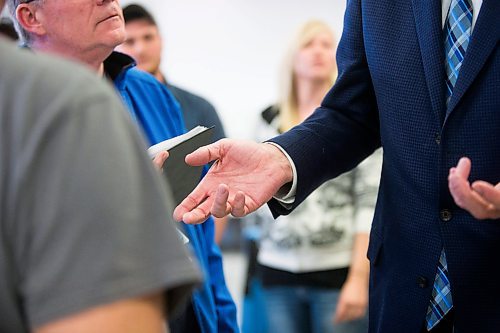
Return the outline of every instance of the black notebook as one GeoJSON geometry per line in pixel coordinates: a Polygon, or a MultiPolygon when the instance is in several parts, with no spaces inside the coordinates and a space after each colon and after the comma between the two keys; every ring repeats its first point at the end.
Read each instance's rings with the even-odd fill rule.
{"type": "Polygon", "coordinates": [[[185,164],[185,156],[194,151],[200,147],[211,143],[212,137],[213,127],[208,128],[203,126],[198,126],[184,134],[164,141],[150,147],[147,151],[152,158],[158,153],[165,150],[169,152],[169,156],[164,165],[162,173],[170,185],[174,199],[176,205],[180,204],[185,197],[196,187],[201,178],[203,166],[194,167],[185,164]]]}

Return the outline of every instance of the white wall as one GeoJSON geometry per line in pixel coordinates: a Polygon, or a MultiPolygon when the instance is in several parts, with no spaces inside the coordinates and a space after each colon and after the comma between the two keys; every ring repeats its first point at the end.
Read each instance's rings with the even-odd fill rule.
{"type": "Polygon", "coordinates": [[[340,38],[345,7],[345,0],[312,0],[306,1],[292,0],[122,0],[122,6],[132,3],[141,4],[153,13],[162,32],[165,42],[163,70],[171,82],[201,95],[211,101],[219,112],[228,136],[238,138],[252,138],[254,125],[259,112],[276,100],[279,67],[285,50],[292,35],[302,23],[311,18],[321,19],[330,24],[340,38]]]}

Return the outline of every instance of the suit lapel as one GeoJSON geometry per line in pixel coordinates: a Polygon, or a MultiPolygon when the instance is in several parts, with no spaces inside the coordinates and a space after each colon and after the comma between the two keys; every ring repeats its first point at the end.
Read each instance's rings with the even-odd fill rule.
{"type": "Polygon", "coordinates": [[[499,22],[500,18],[500,0],[484,0],[480,10],[479,15],[472,34],[470,43],[466,52],[455,87],[446,112],[447,118],[454,109],[480,71],[489,56],[496,46],[499,39],[500,26],[499,22]]]}
{"type": "Polygon", "coordinates": [[[441,1],[437,0],[412,0],[415,22],[426,80],[433,110],[439,120],[439,124],[443,124],[445,105],[444,101],[445,97],[445,80],[444,61],[443,40],[442,33],[441,1]]]}

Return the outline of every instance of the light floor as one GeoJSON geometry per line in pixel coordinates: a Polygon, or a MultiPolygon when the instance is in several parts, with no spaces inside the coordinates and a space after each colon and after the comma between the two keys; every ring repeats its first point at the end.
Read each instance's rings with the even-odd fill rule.
{"type": "Polygon", "coordinates": [[[224,271],[227,285],[232,295],[237,307],[238,313],[238,321],[241,328],[241,307],[244,288],[245,281],[246,277],[247,261],[245,257],[242,252],[234,251],[223,251],[223,257],[224,271]]]}

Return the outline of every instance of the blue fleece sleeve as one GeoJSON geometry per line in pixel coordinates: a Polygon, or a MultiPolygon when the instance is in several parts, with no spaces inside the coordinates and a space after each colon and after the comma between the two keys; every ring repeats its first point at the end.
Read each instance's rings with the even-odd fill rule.
{"type": "Polygon", "coordinates": [[[237,321],[236,308],[235,304],[225,282],[221,252],[214,240],[214,220],[211,218],[203,224],[204,237],[206,238],[208,264],[208,271],[210,278],[211,289],[215,301],[218,318],[218,333],[234,333],[239,332],[237,321]]]}

